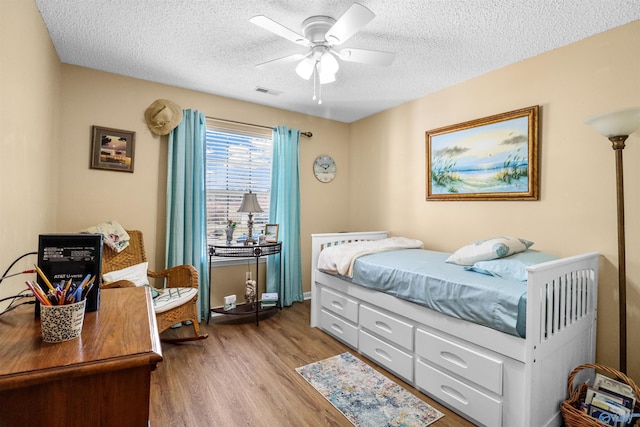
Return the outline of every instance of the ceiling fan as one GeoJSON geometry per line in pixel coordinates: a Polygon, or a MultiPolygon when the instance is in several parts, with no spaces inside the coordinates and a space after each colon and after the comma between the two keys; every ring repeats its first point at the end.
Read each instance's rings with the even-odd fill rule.
{"type": "Polygon", "coordinates": [[[299,62],[295,70],[298,75],[306,80],[317,77],[321,85],[335,81],[335,76],[339,68],[339,64],[336,58],[345,61],[384,66],[389,66],[393,61],[396,54],[389,52],[352,48],[336,49],[336,47],[344,43],[375,17],[374,12],[355,2],[338,20],[328,16],[313,16],[304,20],[302,24],[302,35],[282,25],[263,15],[258,15],[251,18],[250,22],[292,42],[309,48],[307,53],[290,55],[255,65],[260,68],[281,64],[299,62]]]}

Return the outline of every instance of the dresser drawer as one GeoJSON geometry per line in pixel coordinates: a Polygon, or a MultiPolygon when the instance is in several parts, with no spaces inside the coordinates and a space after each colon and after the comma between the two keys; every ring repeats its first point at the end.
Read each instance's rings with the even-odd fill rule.
{"type": "Polygon", "coordinates": [[[344,295],[326,288],[322,288],[320,296],[321,302],[321,306],[346,319],[354,323],[358,323],[358,301],[351,299],[344,295]]]}
{"type": "Polygon", "coordinates": [[[416,362],[416,386],[444,403],[448,406],[472,418],[486,426],[500,426],[502,421],[502,402],[491,397],[465,384],[418,359],[416,362]]]}
{"type": "Polygon", "coordinates": [[[413,356],[398,349],[370,334],[360,329],[359,338],[359,352],[366,356],[388,370],[393,372],[408,382],[413,382],[413,356]]]}
{"type": "Polygon", "coordinates": [[[322,309],[320,313],[320,328],[342,341],[346,344],[354,348],[358,349],[358,330],[356,326],[352,325],[341,318],[324,309],[322,309]]]}
{"type": "Polygon", "coordinates": [[[444,368],[497,394],[502,396],[503,370],[503,363],[486,355],[465,347],[424,330],[417,328],[416,333],[416,353],[419,357],[444,368]]]}
{"type": "Polygon", "coordinates": [[[413,351],[413,326],[410,324],[397,319],[365,305],[360,305],[360,326],[364,328],[378,336],[383,338],[400,346],[411,352],[413,351]]]}

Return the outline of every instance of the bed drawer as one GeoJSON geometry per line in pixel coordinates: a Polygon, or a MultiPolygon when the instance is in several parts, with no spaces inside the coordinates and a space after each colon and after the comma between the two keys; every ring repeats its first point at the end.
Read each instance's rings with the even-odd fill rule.
{"type": "Polygon", "coordinates": [[[358,331],[357,327],[336,316],[323,308],[320,313],[320,328],[352,347],[356,349],[358,348],[358,331]]]}
{"type": "Polygon", "coordinates": [[[359,352],[388,370],[393,372],[408,382],[413,382],[413,356],[398,349],[370,334],[360,329],[359,338],[359,352]]]}
{"type": "Polygon", "coordinates": [[[503,371],[503,366],[502,362],[443,338],[418,328],[416,332],[416,354],[420,357],[440,366],[499,395],[502,395],[503,371]]]}
{"type": "Polygon", "coordinates": [[[360,326],[364,328],[378,336],[403,347],[411,353],[413,350],[413,326],[410,324],[397,319],[368,306],[360,304],[360,326]]]}
{"type": "Polygon", "coordinates": [[[344,295],[326,288],[321,288],[321,306],[354,323],[358,323],[358,302],[344,295]]]}
{"type": "Polygon", "coordinates": [[[443,402],[450,407],[476,420],[486,426],[500,426],[502,421],[502,402],[491,397],[465,384],[429,365],[418,359],[416,362],[416,386],[424,390],[429,394],[443,402]]]}

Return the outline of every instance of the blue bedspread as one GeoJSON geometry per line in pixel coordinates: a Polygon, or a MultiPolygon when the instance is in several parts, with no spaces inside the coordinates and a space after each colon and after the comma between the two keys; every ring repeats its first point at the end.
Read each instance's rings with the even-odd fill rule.
{"type": "Polygon", "coordinates": [[[446,253],[419,249],[407,249],[366,255],[357,259],[354,266],[353,283],[390,294],[396,297],[417,303],[448,315],[492,328],[519,337],[524,337],[526,329],[526,298],[527,286],[526,282],[502,279],[466,270],[461,266],[444,262],[450,254],[446,253]]]}

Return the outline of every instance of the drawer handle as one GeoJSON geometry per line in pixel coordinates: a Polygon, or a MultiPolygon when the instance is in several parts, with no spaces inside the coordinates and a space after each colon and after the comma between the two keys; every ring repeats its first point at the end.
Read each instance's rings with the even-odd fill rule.
{"type": "Polygon", "coordinates": [[[455,354],[446,351],[441,351],[440,356],[445,360],[462,368],[468,368],[468,366],[466,362],[461,358],[455,354]]]}
{"type": "Polygon", "coordinates": [[[392,329],[385,323],[380,321],[376,321],[375,323],[376,327],[388,333],[392,333],[392,329]]]}
{"type": "Polygon", "coordinates": [[[331,324],[331,328],[338,332],[338,333],[342,334],[343,332],[342,328],[339,325],[335,324],[331,324]]]}
{"type": "Polygon", "coordinates": [[[442,384],[441,388],[442,392],[457,400],[462,403],[466,405],[468,405],[468,400],[460,393],[456,390],[448,386],[442,384]]]}
{"type": "Polygon", "coordinates": [[[388,361],[392,361],[392,360],[388,353],[381,349],[377,348],[376,347],[375,352],[376,354],[381,357],[387,360],[388,361]]]}
{"type": "Polygon", "coordinates": [[[332,306],[338,309],[343,310],[343,306],[341,302],[333,300],[331,303],[332,306]]]}

